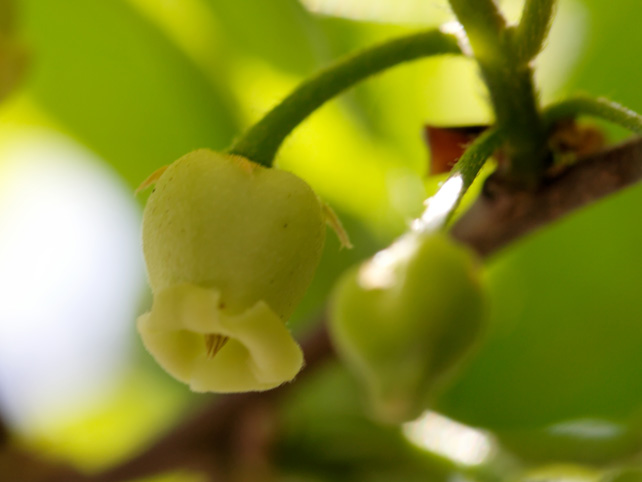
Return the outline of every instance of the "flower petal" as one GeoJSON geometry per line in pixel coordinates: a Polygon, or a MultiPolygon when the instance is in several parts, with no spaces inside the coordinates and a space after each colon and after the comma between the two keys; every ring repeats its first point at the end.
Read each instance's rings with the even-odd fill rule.
{"type": "Polygon", "coordinates": [[[138,328],[145,346],[163,368],[180,380],[191,385],[192,390],[200,392],[210,391],[224,393],[270,389],[293,379],[304,364],[301,350],[281,320],[264,301],[260,301],[250,308],[239,313],[228,313],[221,301],[219,290],[187,284],[168,287],[156,294],[151,312],[138,318],[138,328]],[[209,333],[229,337],[228,341],[214,357],[208,357],[205,338],[209,333]]]}

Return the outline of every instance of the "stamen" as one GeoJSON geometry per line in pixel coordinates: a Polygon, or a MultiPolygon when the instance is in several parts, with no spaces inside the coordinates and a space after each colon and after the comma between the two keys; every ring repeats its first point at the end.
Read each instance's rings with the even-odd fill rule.
{"type": "Polygon", "coordinates": [[[211,359],[222,349],[229,339],[228,337],[216,334],[206,334],[205,337],[205,342],[207,357],[211,359]]]}

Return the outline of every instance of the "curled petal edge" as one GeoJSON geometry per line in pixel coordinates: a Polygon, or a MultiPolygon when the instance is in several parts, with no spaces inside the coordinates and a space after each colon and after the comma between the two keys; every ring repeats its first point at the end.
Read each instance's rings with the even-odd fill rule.
{"type": "Polygon", "coordinates": [[[137,318],[137,327],[145,347],[161,366],[176,379],[188,384],[193,391],[226,393],[269,390],[292,380],[303,366],[303,353],[280,318],[262,300],[240,313],[228,313],[222,306],[220,293],[216,289],[187,284],[167,288],[155,294],[151,311],[137,318]],[[212,334],[228,337],[228,342],[212,357],[208,355],[204,336],[212,334]]]}

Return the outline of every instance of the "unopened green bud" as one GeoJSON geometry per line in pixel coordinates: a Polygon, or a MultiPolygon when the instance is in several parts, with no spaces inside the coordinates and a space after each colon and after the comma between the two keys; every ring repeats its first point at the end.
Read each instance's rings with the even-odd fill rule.
{"type": "Polygon", "coordinates": [[[455,243],[444,233],[425,235],[410,233],[359,266],[347,272],[338,285],[334,297],[331,314],[332,334],[338,351],[347,364],[365,384],[371,396],[376,415],[383,420],[394,423],[413,419],[426,409],[435,390],[462,360],[479,336],[484,317],[484,305],[477,261],[468,249],[455,243]]]}
{"type": "Polygon", "coordinates": [[[217,153],[209,150],[199,150],[188,154],[149,179],[157,184],[147,203],[143,218],[143,246],[150,284],[154,295],[152,310],[138,319],[138,328],[147,349],[168,372],[197,391],[234,392],[270,389],[291,380],[303,365],[302,352],[284,325],[311,281],[319,261],[325,238],[325,220],[319,199],[305,182],[288,172],[262,167],[241,157],[217,153]]]}

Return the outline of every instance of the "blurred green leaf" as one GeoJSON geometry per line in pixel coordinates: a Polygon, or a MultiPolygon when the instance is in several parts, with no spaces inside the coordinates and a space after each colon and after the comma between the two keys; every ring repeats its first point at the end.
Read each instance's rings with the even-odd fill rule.
{"type": "Polygon", "coordinates": [[[174,160],[185,153],[199,147],[224,148],[237,131],[237,122],[233,104],[220,86],[213,85],[195,65],[155,27],[150,24],[124,0],[96,1],[68,0],[63,4],[54,0],[24,0],[22,13],[25,35],[32,51],[32,68],[28,86],[39,103],[82,140],[117,168],[132,186],[138,185],[155,169],[174,160]]]}
{"type": "Polygon", "coordinates": [[[308,73],[318,65],[318,60],[325,52],[325,43],[316,26],[315,20],[301,5],[297,0],[245,0],[241,3],[236,0],[205,0],[217,17],[228,41],[230,46],[238,51],[250,54],[281,69],[297,73],[308,73]]]}
{"type": "Polygon", "coordinates": [[[586,419],[564,422],[542,428],[510,430],[495,432],[504,447],[532,465],[562,460],[575,463],[598,465],[608,465],[633,456],[638,452],[642,438],[639,420],[633,423],[617,423],[604,420],[586,419]]]}
{"type": "Polygon", "coordinates": [[[624,420],[632,416],[642,403],[642,322],[642,305],[639,288],[642,278],[642,228],[639,224],[638,207],[642,202],[642,186],[636,186],[580,212],[516,244],[492,259],[487,271],[491,297],[493,328],[487,342],[456,383],[440,402],[440,409],[450,416],[472,425],[502,429],[533,428],[568,419],[597,418],[624,420]]]}
{"type": "Polygon", "coordinates": [[[637,466],[627,466],[629,467],[618,468],[606,473],[604,477],[599,481],[604,482],[642,482],[642,467],[637,466]]]}
{"type": "Polygon", "coordinates": [[[636,61],[642,54],[642,44],[638,33],[639,21],[642,15],[642,4],[635,0],[620,0],[615,4],[601,0],[582,0],[588,11],[588,28],[584,50],[580,64],[572,77],[567,90],[587,92],[596,95],[607,96],[639,112],[642,108],[642,97],[637,80],[642,77],[642,63],[636,61]]]}
{"type": "Polygon", "coordinates": [[[438,482],[447,478],[451,463],[437,456],[416,449],[404,438],[399,427],[378,425],[366,416],[357,384],[338,363],[333,362],[320,369],[314,376],[302,381],[281,406],[283,436],[278,451],[279,465],[288,472],[296,474],[313,474],[321,480],[362,482],[369,481],[413,481],[427,480],[438,482]]]}

